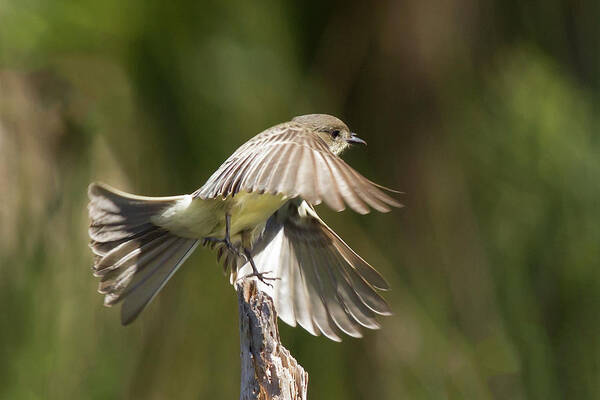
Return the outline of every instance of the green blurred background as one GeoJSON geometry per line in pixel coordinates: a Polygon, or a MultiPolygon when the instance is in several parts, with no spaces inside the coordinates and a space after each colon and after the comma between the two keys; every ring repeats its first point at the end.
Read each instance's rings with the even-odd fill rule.
{"type": "Polygon", "coordinates": [[[282,340],[310,374],[310,399],[600,399],[600,91],[600,3],[594,0],[474,1],[284,1],[0,0],[0,399],[230,399],[239,397],[239,345],[236,296],[210,251],[198,250],[133,326],[120,327],[117,309],[105,309],[90,270],[92,258],[87,246],[86,186],[97,179],[128,191],[149,195],[188,193],[196,189],[238,145],[265,128],[304,113],[329,113],[342,117],[370,146],[350,151],[344,158],[370,179],[406,192],[400,198],[408,207],[383,215],[336,214],[321,206],[318,211],[339,234],[388,278],[393,290],[385,294],[396,315],[382,319],[382,329],[339,344],[281,324],[282,340]]]}

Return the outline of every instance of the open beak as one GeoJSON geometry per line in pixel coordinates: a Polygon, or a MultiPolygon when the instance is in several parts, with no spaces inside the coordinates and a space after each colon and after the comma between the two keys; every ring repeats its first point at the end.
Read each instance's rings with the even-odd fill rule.
{"type": "Polygon", "coordinates": [[[351,133],[351,136],[348,140],[347,138],[347,143],[352,144],[358,144],[362,145],[367,146],[367,142],[357,136],[356,133],[351,133]]]}

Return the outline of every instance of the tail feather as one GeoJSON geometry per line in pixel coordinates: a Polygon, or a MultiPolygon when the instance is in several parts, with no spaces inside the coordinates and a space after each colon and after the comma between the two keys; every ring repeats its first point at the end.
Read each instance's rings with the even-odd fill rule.
{"type": "Polygon", "coordinates": [[[104,276],[109,272],[122,267],[127,267],[126,263],[130,263],[134,262],[141,263],[140,256],[143,252],[145,256],[150,255],[157,246],[166,240],[170,236],[166,231],[159,229],[154,229],[143,236],[133,240],[129,240],[122,243],[112,249],[108,252],[101,256],[94,266],[94,276],[104,276]]]}
{"type": "Polygon", "coordinates": [[[121,320],[124,325],[132,322],[151,301],[195,248],[199,242],[195,239],[181,238],[152,223],[151,218],[178,201],[182,196],[156,198],[137,196],[119,191],[102,184],[91,184],[88,190],[90,223],[89,234],[91,239],[90,246],[95,255],[93,268],[95,276],[101,277],[98,291],[105,296],[105,305],[110,306],[122,301],[121,320]]]}
{"type": "Polygon", "coordinates": [[[154,261],[155,267],[149,265],[143,274],[136,274],[131,284],[131,290],[128,288],[124,294],[126,297],[121,312],[121,321],[123,325],[130,324],[139,314],[153,299],[179,267],[195,249],[200,241],[193,239],[188,239],[178,238],[175,242],[165,253],[159,262],[158,260],[154,261]]]}
{"type": "Polygon", "coordinates": [[[96,272],[95,275],[100,276],[101,280],[99,288],[99,292],[103,294],[110,294],[113,299],[117,302],[123,296],[122,292],[125,290],[134,273],[140,273],[153,258],[160,256],[170,247],[177,238],[171,235],[166,234],[158,238],[146,245],[136,249],[119,260],[114,264],[100,271],[100,273],[96,272]]]}
{"type": "Polygon", "coordinates": [[[90,226],[89,231],[89,235],[92,240],[96,242],[102,242],[102,243],[119,241],[119,240],[131,238],[132,236],[141,235],[147,233],[155,228],[155,227],[151,222],[146,222],[139,225],[131,225],[127,223],[119,225],[100,225],[90,226]]]}

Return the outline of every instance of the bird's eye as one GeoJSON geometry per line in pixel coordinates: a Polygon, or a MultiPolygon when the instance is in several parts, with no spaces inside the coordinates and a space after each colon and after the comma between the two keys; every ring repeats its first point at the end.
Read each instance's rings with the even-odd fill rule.
{"type": "Polygon", "coordinates": [[[340,131],[338,130],[333,130],[331,133],[332,138],[335,139],[339,137],[340,133],[340,131]]]}

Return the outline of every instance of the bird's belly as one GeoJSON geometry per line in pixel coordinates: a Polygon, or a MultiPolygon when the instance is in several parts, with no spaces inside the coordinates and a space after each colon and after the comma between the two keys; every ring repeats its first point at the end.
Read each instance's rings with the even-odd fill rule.
{"type": "Polygon", "coordinates": [[[285,203],[285,198],[280,195],[263,194],[242,192],[225,199],[218,198],[210,199],[193,199],[187,196],[179,202],[152,219],[153,223],[164,228],[181,237],[198,238],[212,237],[221,238],[225,237],[226,214],[231,215],[230,226],[230,234],[232,241],[236,242],[240,241],[240,234],[244,231],[257,231],[263,229],[254,229],[263,227],[267,219],[285,203]]]}
{"type": "Polygon", "coordinates": [[[262,194],[242,192],[237,194],[228,201],[232,202],[230,210],[231,220],[231,230],[232,236],[243,231],[251,230],[257,226],[265,223],[267,219],[281,207],[286,201],[283,195],[262,194]]]}

